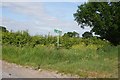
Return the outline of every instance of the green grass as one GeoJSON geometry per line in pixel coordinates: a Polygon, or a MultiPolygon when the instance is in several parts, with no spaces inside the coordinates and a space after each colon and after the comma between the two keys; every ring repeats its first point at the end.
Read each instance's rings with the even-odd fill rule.
{"type": "Polygon", "coordinates": [[[2,46],[2,56],[3,60],[5,60],[9,62],[11,62],[25,66],[31,66],[36,68],[36,67],[40,66],[40,68],[44,69],[57,71],[61,73],[69,74],[73,75],[77,75],[81,77],[112,77],[116,78],[118,74],[118,47],[112,46],[108,46],[101,48],[100,48],[97,50],[96,46],[92,46],[95,48],[92,48],[88,46],[87,47],[79,45],[80,46],[76,45],[77,46],[74,46],[70,49],[60,49],[58,50],[53,47],[47,46],[49,47],[43,46],[37,46],[33,48],[29,47],[21,47],[23,48],[12,46],[2,46]]]}

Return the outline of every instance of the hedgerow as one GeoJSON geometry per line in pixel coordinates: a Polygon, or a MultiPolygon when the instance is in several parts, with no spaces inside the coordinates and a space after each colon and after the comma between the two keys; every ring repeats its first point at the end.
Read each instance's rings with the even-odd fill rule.
{"type": "MultiPolygon", "coordinates": [[[[44,36],[40,35],[31,36],[28,32],[29,31],[20,31],[16,32],[2,32],[2,44],[5,45],[13,45],[19,47],[29,46],[34,47],[38,45],[47,45],[45,46],[54,45],[56,48],[57,44],[57,36],[52,36],[48,35],[44,36]]],[[[70,48],[74,45],[80,44],[84,43],[85,46],[93,45],[102,46],[111,44],[107,41],[103,40],[102,40],[96,37],[88,38],[72,37],[64,36],[60,36],[60,48],[65,48],[69,49],[70,48]]]]}

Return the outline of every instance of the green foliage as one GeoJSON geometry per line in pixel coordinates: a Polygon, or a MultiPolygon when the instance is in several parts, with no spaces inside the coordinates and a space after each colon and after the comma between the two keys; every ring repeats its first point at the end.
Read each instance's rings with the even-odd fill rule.
{"type": "Polygon", "coordinates": [[[89,38],[93,37],[93,36],[91,32],[85,32],[81,35],[85,38],[89,38]]]}
{"type": "Polygon", "coordinates": [[[3,60],[6,60],[10,62],[14,62],[14,63],[27,66],[31,66],[35,68],[39,67],[42,69],[48,69],[53,70],[64,73],[69,73],[73,75],[77,75],[81,77],[102,77],[100,78],[111,77],[116,78],[118,74],[118,51],[118,47],[112,46],[107,47],[109,46],[101,47],[99,50],[93,48],[98,46],[94,45],[88,46],[86,46],[83,44],[76,44],[78,45],[74,45],[71,49],[61,49],[57,50],[54,46],[50,46],[38,45],[33,48],[29,46],[22,47],[10,46],[12,45],[3,46],[2,50],[3,52],[2,57],[3,55],[3,60]]]}
{"type": "Polygon", "coordinates": [[[95,34],[102,36],[100,37],[107,40],[116,45],[120,43],[120,25],[119,27],[120,23],[120,1],[118,2],[108,2],[110,3],[106,2],[102,2],[100,3],[94,2],[90,2],[83,4],[79,6],[78,5],[78,9],[76,13],[74,14],[75,20],[76,22],[77,20],[79,26],[80,24],[82,28],[83,28],[87,26],[91,27],[93,29],[90,31],[95,32],[95,34]]]}
{"type": "Polygon", "coordinates": [[[57,39],[55,38],[57,37],[49,36],[43,36],[39,35],[31,36],[29,35],[28,31],[20,31],[16,32],[2,32],[2,42],[4,45],[8,45],[8,44],[17,46],[18,47],[29,46],[34,47],[38,45],[47,45],[56,44],[57,39]]]}
{"type": "Polygon", "coordinates": [[[79,34],[77,32],[73,31],[74,32],[68,32],[63,35],[65,37],[79,37],[79,34]]]}
{"type": "Polygon", "coordinates": [[[62,45],[62,47],[64,47],[68,49],[72,47],[74,45],[79,43],[80,42],[79,39],[81,38],[76,38],[66,37],[62,37],[61,43],[62,45]]]}
{"type": "Polygon", "coordinates": [[[19,31],[14,33],[12,32],[6,32],[8,33],[4,32],[2,34],[2,43],[7,45],[8,44],[22,47],[26,45],[29,45],[29,43],[31,39],[31,38],[27,31],[20,31],[22,32],[19,31]]]}
{"type": "Polygon", "coordinates": [[[2,59],[7,61],[12,62],[23,65],[28,66],[33,66],[34,68],[39,67],[45,69],[49,69],[56,70],[63,73],[69,73],[74,75],[78,75],[84,77],[117,77],[118,71],[117,72],[118,65],[117,67],[118,61],[118,48],[120,48],[119,46],[112,46],[109,42],[105,40],[101,40],[101,39],[97,37],[85,38],[74,37],[64,36],[60,36],[60,49],[56,49],[56,45],[57,37],[55,36],[46,35],[46,36],[39,35],[31,36],[29,35],[28,31],[20,31],[16,32],[2,32],[2,59]]]}
{"type": "Polygon", "coordinates": [[[5,27],[1,26],[0,27],[0,31],[5,32],[9,32],[5,27]]]}
{"type": "MultiPolygon", "coordinates": [[[[29,35],[28,31],[19,31],[17,32],[2,32],[3,36],[2,34],[2,44],[5,45],[13,45],[19,47],[29,46],[34,47],[38,45],[47,45],[45,46],[53,45],[57,47],[57,42],[56,44],[57,40],[57,37],[55,36],[48,36],[50,35],[46,36],[39,35],[31,36],[29,35]]],[[[67,36],[63,36],[61,37],[60,35],[60,48],[65,48],[69,49],[74,45],[83,43],[87,46],[91,44],[100,45],[109,45],[110,43],[108,41],[102,40],[96,37],[87,38],[71,37],[67,36]]]]}

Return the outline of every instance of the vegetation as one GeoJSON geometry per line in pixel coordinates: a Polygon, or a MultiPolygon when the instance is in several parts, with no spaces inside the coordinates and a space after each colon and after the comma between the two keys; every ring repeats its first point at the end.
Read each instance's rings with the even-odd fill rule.
{"type": "MultiPolygon", "coordinates": [[[[18,47],[29,46],[34,47],[38,45],[44,45],[49,46],[47,45],[52,45],[56,46],[57,37],[55,36],[46,35],[46,36],[39,35],[31,36],[29,35],[28,31],[20,31],[16,32],[2,32],[2,43],[5,45],[13,45],[18,47]]],[[[84,43],[86,45],[91,44],[102,45],[100,44],[105,45],[111,44],[110,43],[104,40],[98,39],[97,37],[93,37],[84,39],[85,38],[74,37],[66,36],[64,36],[68,34],[64,33],[66,34],[62,36],[60,36],[60,45],[61,43],[60,47],[62,48],[66,48],[68,49],[70,48],[74,45],[81,43],[84,43]]]]}
{"type": "Polygon", "coordinates": [[[0,27],[0,31],[4,32],[8,32],[8,31],[5,27],[1,26],[0,27]]]}
{"type": "Polygon", "coordinates": [[[57,38],[56,36],[46,35],[45,36],[41,35],[37,35],[33,36],[29,35],[28,31],[9,32],[5,27],[1,26],[0,27],[2,39],[0,39],[0,44],[2,44],[2,59],[7,61],[26,66],[31,66],[37,69],[41,68],[44,69],[52,70],[73,75],[77,75],[81,77],[109,77],[118,78],[118,51],[120,48],[120,26],[119,28],[120,22],[120,15],[119,11],[120,7],[120,2],[116,3],[111,2],[107,3],[91,3],[89,2],[79,6],[77,11],[74,15],[75,19],[78,23],[83,29],[86,25],[87,26],[91,27],[93,29],[89,32],[85,32],[82,36],[84,36],[81,38],[77,32],[68,32],[66,33],[62,36],[60,36],[60,46],[58,50],[57,47],[57,38]],[[96,37],[91,34],[95,31],[95,34],[100,35],[100,37],[96,37]]]}
{"type": "Polygon", "coordinates": [[[83,38],[66,36],[62,36],[60,37],[60,41],[61,45],[59,50],[57,49],[56,48],[56,42],[57,37],[48,35],[44,36],[39,35],[31,36],[29,35],[28,31],[8,32],[6,32],[2,31],[2,57],[3,55],[2,59],[7,61],[10,62],[14,62],[14,63],[26,66],[32,66],[37,69],[39,68],[57,71],[62,73],[74,75],[77,75],[81,77],[119,77],[117,76],[118,72],[118,48],[120,48],[120,46],[113,46],[112,44],[105,40],[102,40],[96,37],[87,38],[83,38]]]}
{"type": "Polygon", "coordinates": [[[118,72],[118,52],[118,47],[112,46],[106,46],[102,48],[97,49],[97,46],[95,45],[91,45],[87,46],[83,44],[77,44],[79,45],[75,45],[70,49],[60,49],[58,50],[54,48],[56,47],[51,46],[47,46],[39,45],[33,48],[28,46],[22,47],[22,48],[14,46],[9,45],[5,46],[3,46],[3,52],[2,57],[3,55],[3,60],[5,60],[9,62],[11,62],[22,65],[27,66],[31,66],[37,69],[41,68],[44,69],[52,70],[67,74],[76,75],[80,76],[81,77],[112,77],[117,78],[118,72]]]}
{"type": "Polygon", "coordinates": [[[65,37],[79,37],[79,34],[77,32],[73,31],[74,32],[68,32],[63,35],[65,37]]]}
{"type": "Polygon", "coordinates": [[[81,35],[85,38],[89,38],[93,37],[93,36],[91,32],[86,32],[81,35]]]}
{"type": "Polygon", "coordinates": [[[100,2],[102,3],[95,2],[91,2],[83,4],[79,6],[78,5],[78,9],[76,13],[74,14],[75,20],[76,21],[77,21],[79,26],[80,24],[82,28],[87,27],[85,26],[90,27],[92,28],[91,32],[95,32],[96,35],[101,35],[99,36],[103,39],[105,39],[109,41],[115,45],[116,45],[120,44],[120,25],[119,27],[120,23],[120,1],[118,2],[100,2]]]}

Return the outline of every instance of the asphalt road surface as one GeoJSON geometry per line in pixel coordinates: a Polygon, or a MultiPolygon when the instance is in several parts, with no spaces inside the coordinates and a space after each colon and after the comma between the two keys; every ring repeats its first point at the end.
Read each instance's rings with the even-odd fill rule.
{"type": "Polygon", "coordinates": [[[76,78],[69,75],[63,75],[57,73],[57,72],[42,70],[43,69],[35,70],[31,68],[22,67],[22,66],[11,63],[10,63],[3,61],[0,60],[0,63],[2,62],[2,67],[1,64],[0,65],[0,69],[2,69],[2,78],[76,78]]]}

